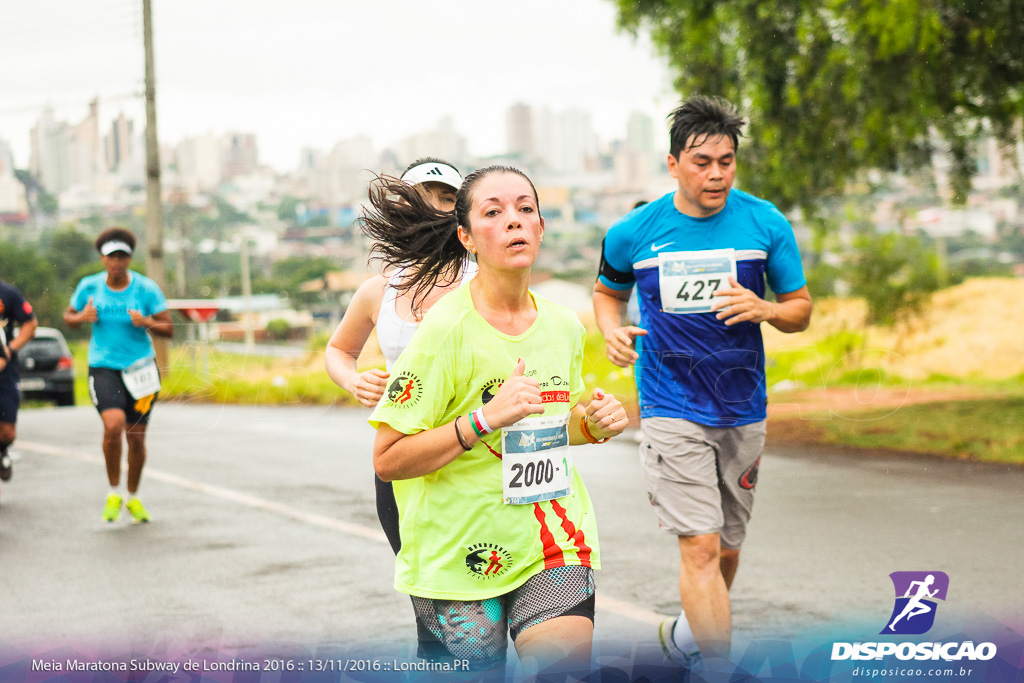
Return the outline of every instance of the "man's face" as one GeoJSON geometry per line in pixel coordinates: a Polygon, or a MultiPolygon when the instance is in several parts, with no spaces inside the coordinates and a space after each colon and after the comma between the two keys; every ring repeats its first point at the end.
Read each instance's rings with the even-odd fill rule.
{"type": "Polygon", "coordinates": [[[702,218],[716,214],[724,207],[735,177],[735,149],[731,137],[723,136],[697,138],[695,146],[693,137],[687,140],[684,148],[677,159],[670,154],[667,161],[670,175],[678,180],[678,188],[673,201],[677,209],[688,216],[702,218]]]}

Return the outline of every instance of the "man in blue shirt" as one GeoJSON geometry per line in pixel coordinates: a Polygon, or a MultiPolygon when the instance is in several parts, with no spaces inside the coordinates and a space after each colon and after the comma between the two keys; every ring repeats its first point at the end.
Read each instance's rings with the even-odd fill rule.
{"type": "Polygon", "coordinates": [[[150,333],[170,338],[173,334],[173,325],[164,295],[152,280],[129,269],[136,237],[124,228],[111,228],[101,233],[95,243],[105,271],[83,278],[79,283],[64,314],[65,323],[74,328],[90,322],[92,329],[88,355],[90,396],[104,424],[103,450],[110,487],[102,517],[108,523],[119,519],[123,502],[132,515],[134,523],[149,522],[151,517],[137,495],[146,458],[145,436],[149,417],[161,387],[150,333]],[[121,488],[121,459],[124,440],[128,446],[128,466],[126,488],[121,488]]]}
{"type": "Polygon", "coordinates": [[[783,332],[799,332],[808,326],[812,307],[792,228],[773,204],[733,188],[738,141],[744,121],[726,101],[694,96],[671,114],[669,169],[678,189],[627,214],[610,228],[604,242],[599,275],[593,298],[597,322],[604,336],[609,360],[622,367],[636,364],[643,436],[639,449],[649,497],[662,529],[677,536],[681,555],[680,589],[683,612],[658,630],[662,647],[668,657],[692,667],[701,653],[728,656],[731,637],[731,617],[728,592],[737,569],[765,437],[766,401],[763,343],[759,324],[767,322],[783,332]],[[624,324],[626,305],[634,285],[638,290],[640,325],[624,324]],[[774,293],[774,301],[765,300],[766,284],[774,293]]]}

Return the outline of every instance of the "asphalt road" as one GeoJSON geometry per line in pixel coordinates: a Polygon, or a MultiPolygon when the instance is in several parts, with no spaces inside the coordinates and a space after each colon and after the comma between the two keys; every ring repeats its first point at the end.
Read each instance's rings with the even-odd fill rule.
{"type": "MultiPolygon", "coordinates": [[[[91,407],[25,410],[21,413],[13,481],[3,484],[0,500],[0,647],[28,652],[71,647],[84,651],[140,645],[166,651],[345,648],[348,652],[383,652],[412,658],[414,631],[409,599],[392,590],[392,555],[375,520],[370,454],[373,435],[365,410],[298,407],[267,408],[209,405],[159,405],[152,421],[142,495],[155,520],[149,525],[105,524],[99,518],[107,490],[100,452],[101,423],[91,407]]],[[[1019,624],[1024,608],[1019,569],[1024,561],[1024,469],[922,458],[769,450],[762,463],[756,507],[732,596],[736,642],[785,637],[861,622],[880,631],[893,606],[893,590],[887,574],[900,570],[941,570],[950,575],[950,596],[938,618],[951,626],[979,618],[1019,624]]],[[[676,541],[658,531],[641,484],[634,441],[624,438],[603,445],[580,447],[575,455],[597,509],[605,565],[598,575],[597,640],[631,644],[639,650],[656,648],[655,629],[661,615],[678,613],[676,541]]]]}

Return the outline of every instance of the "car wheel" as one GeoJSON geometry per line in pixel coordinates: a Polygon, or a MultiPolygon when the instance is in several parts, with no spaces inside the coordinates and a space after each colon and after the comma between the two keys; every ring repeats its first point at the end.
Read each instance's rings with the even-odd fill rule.
{"type": "Polygon", "coordinates": [[[73,392],[67,392],[69,393],[61,394],[57,395],[56,400],[56,406],[75,406],[75,396],[73,392]]]}

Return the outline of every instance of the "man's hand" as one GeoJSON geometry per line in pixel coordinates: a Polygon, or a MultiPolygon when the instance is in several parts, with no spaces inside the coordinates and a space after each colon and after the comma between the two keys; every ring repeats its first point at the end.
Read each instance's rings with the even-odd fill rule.
{"type": "Polygon", "coordinates": [[[711,305],[711,312],[718,311],[716,318],[725,321],[725,326],[730,326],[740,322],[762,323],[770,319],[775,315],[776,304],[766,301],[750,290],[739,284],[735,277],[729,276],[730,287],[717,290],[712,295],[726,298],[711,305]]]}
{"type": "Polygon", "coordinates": [[[628,426],[628,420],[625,410],[620,402],[614,395],[604,393],[602,389],[595,387],[592,399],[586,408],[586,418],[591,435],[598,439],[601,439],[618,435],[628,426]]]}
{"type": "Polygon", "coordinates": [[[375,368],[359,373],[353,385],[350,393],[363,405],[371,408],[376,407],[387,386],[387,381],[391,373],[375,368]]]}
{"type": "Polygon", "coordinates": [[[639,356],[634,347],[635,337],[647,335],[647,331],[639,327],[633,326],[624,326],[613,329],[610,334],[606,336],[606,355],[616,366],[625,367],[635,364],[639,356]]]}

